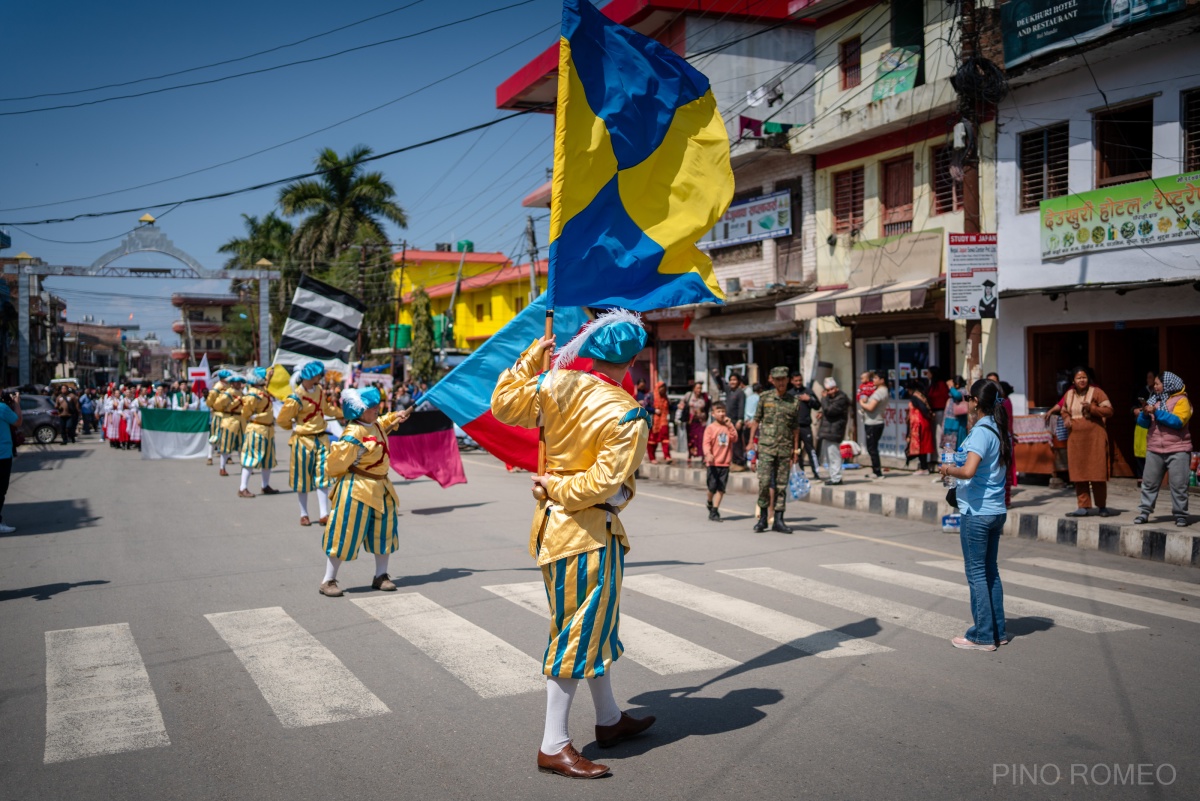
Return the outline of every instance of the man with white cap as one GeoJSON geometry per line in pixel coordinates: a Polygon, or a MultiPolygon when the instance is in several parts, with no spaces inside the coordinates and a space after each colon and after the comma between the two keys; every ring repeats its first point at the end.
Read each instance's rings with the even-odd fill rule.
{"type": "Polygon", "coordinates": [[[624,650],[618,635],[621,580],[625,554],[630,545],[620,515],[635,494],[634,475],[646,451],[650,415],[621,384],[629,365],[648,340],[638,315],[616,309],[592,321],[558,353],[552,371],[540,375],[544,352],[555,348],[553,335],[537,341],[500,377],[492,398],[492,412],[502,423],[529,428],[544,425],[546,472],[533,478],[537,500],[528,549],[542,571],[550,609],[550,634],[542,669],[547,678],[547,709],[543,740],[536,760],[539,771],[575,778],[596,778],[609,772],[606,766],[589,761],[574,748],[567,727],[571,703],[580,679],[586,679],[596,708],[596,741],[602,749],[642,733],[654,723],[654,717],[635,718],[619,710],[611,686],[611,668],[624,650]],[[594,360],[591,371],[567,369],[579,358],[594,360]]]}
{"type": "Polygon", "coordinates": [[[825,393],[821,400],[822,416],[818,430],[819,448],[820,456],[828,462],[829,477],[824,483],[828,485],[840,485],[842,481],[842,460],[840,445],[845,435],[851,402],[849,398],[839,387],[835,378],[831,376],[824,379],[825,393]]]}

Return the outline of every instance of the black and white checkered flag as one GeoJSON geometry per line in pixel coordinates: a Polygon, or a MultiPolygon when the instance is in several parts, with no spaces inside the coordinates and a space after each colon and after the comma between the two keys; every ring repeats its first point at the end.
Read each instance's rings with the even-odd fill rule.
{"type": "Polygon", "coordinates": [[[294,296],[273,363],[282,365],[292,372],[310,361],[320,361],[330,370],[349,374],[349,351],[358,334],[366,307],[361,300],[341,290],[303,274],[294,296]]]}

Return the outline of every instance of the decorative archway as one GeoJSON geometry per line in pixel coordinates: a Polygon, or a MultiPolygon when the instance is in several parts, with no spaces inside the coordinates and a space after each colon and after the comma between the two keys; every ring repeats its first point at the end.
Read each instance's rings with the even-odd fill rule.
{"type": "Polygon", "coordinates": [[[4,273],[27,277],[25,285],[19,291],[18,327],[19,331],[19,380],[22,385],[30,383],[32,377],[30,342],[30,302],[39,291],[38,278],[49,276],[258,280],[259,284],[259,364],[269,364],[271,351],[269,327],[269,281],[280,279],[280,272],[255,266],[253,270],[207,270],[194,258],[176,246],[155,224],[155,218],[148,214],[138,220],[141,224],[127,235],[117,247],[102,255],[89,266],[30,264],[6,265],[4,273]],[[181,266],[154,267],[113,265],[118,259],[136,253],[158,253],[174,259],[181,266]]]}

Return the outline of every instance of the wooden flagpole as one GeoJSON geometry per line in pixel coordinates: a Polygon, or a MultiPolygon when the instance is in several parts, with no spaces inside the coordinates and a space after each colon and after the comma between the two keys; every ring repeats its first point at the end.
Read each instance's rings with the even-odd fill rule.
{"type": "MultiPolygon", "coordinates": [[[[547,451],[545,435],[545,426],[539,422],[538,451],[538,470],[537,475],[544,475],[547,467],[547,451]]],[[[548,296],[548,304],[546,314],[544,336],[549,338],[553,333],[554,309],[551,304],[551,300],[548,296]]],[[[550,370],[552,361],[552,354],[550,350],[544,350],[543,355],[542,369],[543,373],[550,370]]],[[[533,488],[533,495],[536,500],[541,501],[546,499],[547,495],[543,487],[536,484],[533,488]]]]}

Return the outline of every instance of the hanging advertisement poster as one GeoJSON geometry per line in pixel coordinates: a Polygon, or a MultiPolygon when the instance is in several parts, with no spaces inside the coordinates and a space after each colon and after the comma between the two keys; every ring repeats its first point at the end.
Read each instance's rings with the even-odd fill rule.
{"type": "Polygon", "coordinates": [[[1152,245],[1175,241],[1200,238],[1200,172],[1128,183],[1041,201],[1041,251],[1043,260],[1057,259],[1082,253],[1152,245]]]}
{"type": "Polygon", "coordinates": [[[948,248],[946,290],[946,319],[977,319],[997,317],[997,237],[996,233],[978,234],[952,234],[948,234],[948,248]]]}
{"type": "Polygon", "coordinates": [[[1182,11],[1187,7],[1187,0],[1012,0],[1000,6],[1001,26],[1006,67],[1010,68],[1055,50],[1072,48],[1118,31],[1129,25],[1155,17],[1182,11]]]}
{"type": "Polygon", "coordinates": [[[697,243],[697,247],[702,250],[753,242],[792,234],[790,191],[783,191],[731,204],[726,212],[704,238],[697,243]]]}
{"type": "Polygon", "coordinates": [[[920,53],[916,47],[897,47],[886,51],[881,55],[877,70],[877,75],[872,94],[872,101],[878,101],[910,90],[914,87],[920,61],[920,53]]]}

